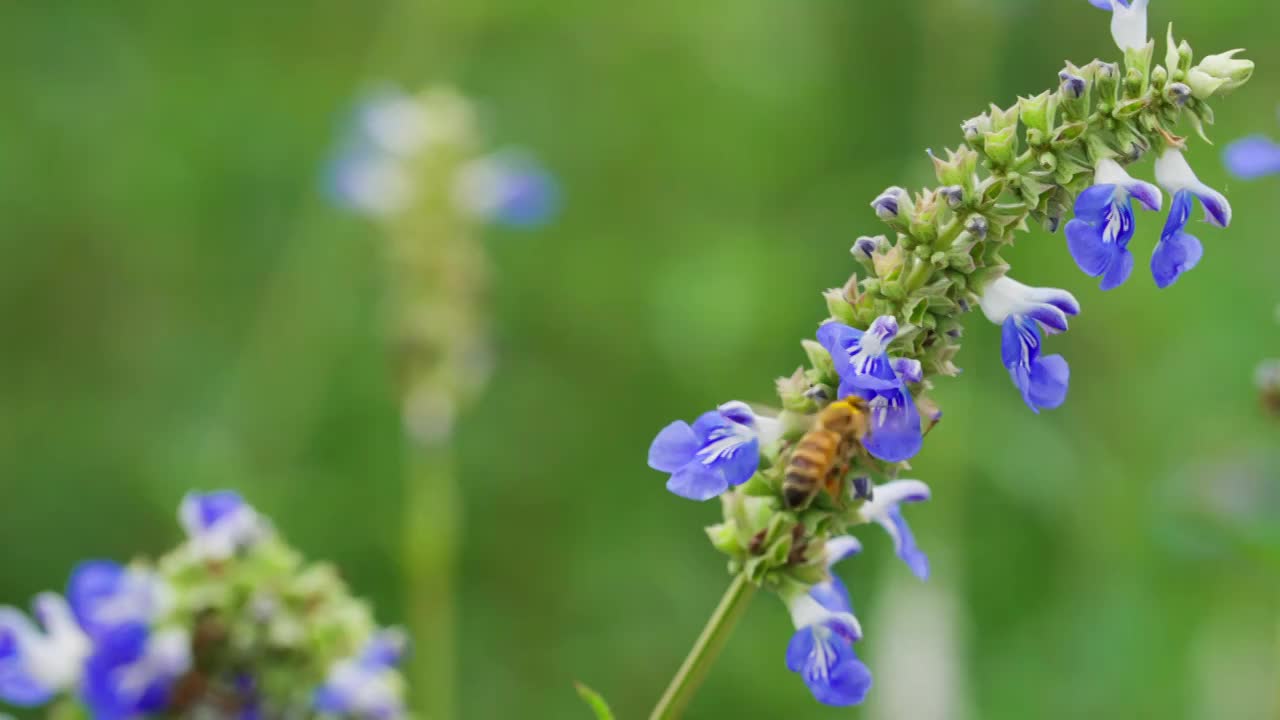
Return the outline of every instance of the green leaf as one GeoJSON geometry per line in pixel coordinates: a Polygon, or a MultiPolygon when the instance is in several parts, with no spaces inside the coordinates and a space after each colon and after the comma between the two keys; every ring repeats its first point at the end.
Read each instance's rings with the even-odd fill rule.
{"type": "Polygon", "coordinates": [[[580,697],[589,705],[596,715],[597,720],[615,720],[611,711],[603,697],[598,693],[580,682],[575,682],[575,687],[580,697]]]}

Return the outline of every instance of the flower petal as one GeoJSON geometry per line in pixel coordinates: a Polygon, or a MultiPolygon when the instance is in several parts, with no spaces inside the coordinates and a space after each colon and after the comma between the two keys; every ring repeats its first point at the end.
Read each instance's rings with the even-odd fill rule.
{"type": "Polygon", "coordinates": [[[731,451],[726,455],[724,460],[716,465],[730,487],[735,487],[749,480],[758,469],[760,456],[759,441],[753,438],[731,451]]]}
{"type": "Polygon", "coordinates": [[[862,546],[859,540],[852,536],[844,535],[832,538],[825,543],[824,550],[824,557],[825,563],[828,568],[840,561],[861,552],[862,546]]]}
{"type": "Polygon", "coordinates": [[[1153,277],[1158,288],[1166,288],[1173,284],[1181,274],[1195,267],[1203,256],[1203,246],[1197,238],[1185,232],[1179,232],[1173,236],[1161,238],[1153,253],[1150,265],[1153,277]]]}
{"type": "Polygon", "coordinates": [[[837,635],[825,633],[820,628],[813,628],[808,631],[815,637],[801,674],[814,697],[823,704],[835,706],[846,706],[858,704],[864,700],[871,683],[870,671],[856,656],[850,643],[837,635]]]}
{"type": "Polygon", "coordinates": [[[896,553],[908,566],[912,573],[922,580],[928,579],[929,574],[929,563],[926,555],[917,545],[914,536],[904,518],[900,508],[895,505],[887,510],[878,520],[893,540],[896,553]]]}
{"type": "Polygon", "coordinates": [[[1153,184],[1147,182],[1135,180],[1125,188],[1131,197],[1137,200],[1146,210],[1157,212],[1161,210],[1163,202],[1163,196],[1159,188],[1153,184]]]}
{"type": "Polygon", "coordinates": [[[1127,280],[1131,273],[1134,265],[1134,259],[1132,253],[1120,246],[1116,245],[1114,251],[1114,258],[1108,267],[1099,286],[1103,290],[1109,290],[1120,286],[1127,280]]]}
{"type": "Polygon", "coordinates": [[[1093,185],[1083,191],[1078,195],[1074,204],[1074,214],[1077,219],[1093,224],[1100,224],[1106,222],[1109,209],[1114,201],[1118,186],[1114,184],[1105,183],[1093,185]]]}
{"type": "Polygon", "coordinates": [[[1206,186],[1202,186],[1195,191],[1198,198],[1204,206],[1206,211],[1206,221],[1221,228],[1226,228],[1231,223],[1232,211],[1230,204],[1222,194],[1206,186]]]}
{"type": "Polygon", "coordinates": [[[871,427],[863,445],[875,457],[886,462],[904,462],[914,456],[922,447],[922,431],[920,415],[912,398],[905,388],[876,393],[870,400],[871,427]]]}
{"type": "Polygon", "coordinates": [[[38,639],[37,631],[28,618],[13,607],[0,607],[0,701],[19,707],[34,707],[45,704],[53,697],[55,691],[32,676],[28,666],[29,644],[38,639]]]}
{"type": "Polygon", "coordinates": [[[805,666],[814,649],[815,643],[814,633],[810,627],[803,627],[796,630],[789,642],[786,653],[786,663],[787,669],[793,672],[801,672],[805,666]]]}
{"type": "Polygon", "coordinates": [[[1094,277],[1102,275],[1113,261],[1115,245],[1104,242],[1101,229],[1080,219],[1073,219],[1066,225],[1065,232],[1069,250],[1078,267],[1089,276],[1094,277]]]}
{"type": "Polygon", "coordinates": [[[1033,364],[1030,372],[1029,385],[1024,394],[1034,409],[1053,409],[1059,407],[1065,400],[1069,382],[1069,367],[1062,355],[1052,355],[1039,358],[1038,362],[1033,364]]]}
{"type": "Polygon", "coordinates": [[[649,450],[648,463],[651,468],[664,472],[673,473],[679,470],[692,460],[699,447],[699,442],[691,427],[685,421],[676,421],[667,426],[656,436],[649,450]]]}
{"type": "Polygon", "coordinates": [[[923,371],[922,364],[917,360],[906,358],[893,358],[891,361],[891,366],[894,372],[900,379],[903,383],[920,383],[923,379],[923,371]]]}
{"type": "Polygon", "coordinates": [[[720,495],[728,489],[729,485],[723,473],[708,467],[699,462],[691,462],[673,474],[667,483],[666,488],[671,492],[677,495],[691,500],[704,501],[720,495]]]}
{"type": "Polygon", "coordinates": [[[839,578],[833,575],[829,579],[815,585],[810,589],[809,594],[818,604],[834,613],[852,613],[851,600],[847,588],[839,578]]]}

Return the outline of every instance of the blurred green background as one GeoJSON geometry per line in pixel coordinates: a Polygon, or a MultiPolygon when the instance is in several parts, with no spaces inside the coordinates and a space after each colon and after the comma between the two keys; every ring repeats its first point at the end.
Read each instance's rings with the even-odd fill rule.
{"type": "MultiPolygon", "coordinates": [[[[490,231],[499,368],[483,402],[462,420],[457,444],[465,511],[458,626],[461,718],[586,718],[570,684],[580,678],[607,695],[622,719],[645,715],[727,584],[722,560],[701,536],[720,508],[674,498],[644,458],[658,428],[731,398],[770,402],[773,379],[803,361],[798,343],[825,313],[818,290],[841,283],[853,267],[846,253],[857,234],[882,232],[866,204],[885,186],[934,183],[924,149],[956,144],[961,119],[1054,85],[1063,60],[1115,59],[1106,16],[1080,0],[703,0],[617,4],[574,0],[178,3],[65,0],[0,7],[0,80],[9,98],[0,125],[0,602],[23,604],[34,591],[60,586],[78,558],[160,553],[177,539],[176,502],[188,488],[238,487],[310,556],[332,558],[387,623],[403,620],[399,420],[383,350],[381,269],[374,227],[330,207],[319,191],[323,169],[353,98],[375,81],[455,83],[478,101],[490,144],[531,147],[561,178],[567,206],[557,223],[535,234],[490,231]]],[[[1021,281],[1070,288],[1085,306],[1070,333],[1049,342],[1072,363],[1073,385],[1067,406],[1034,418],[999,365],[997,329],[975,313],[960,361],[965,373],[937,389],[947,416],[914,466],[935,497],[909,514],[936,571],[926,586],[911,579],[878,529],[862,533],[869,550],[843,568],[867,633],[859,648],[878,678],[867,707],[824,709],[782,665],[791,624],[779,601],[759,597],[689,714],[694,718],[1258,718],[1278,716],[1275,454],[1279,427],[1259,410],[1250,377],[1257,361],[1280,353],[1273,308],[1280,300],[1280,181],[1228,181],[1214,149],[1196,141],[1189,157],[1204,181],[1225,189],[1237,213],[1229,232],[1200,226],[1207,258],[1173,288],[1157,293],[1144,266],[1164,218],[1140,215],[1135,279],[1105,296],[1073,266],[1062,239],[1037,230],[1008,255],[1021,281]]],[[[1278,134],[1280,5],[1243,0],[1155,0],[1152,35],[1172,19],[1200,55],[1245,46],[1259,71],[1247,88],[1217,104],[1217,146],[1244,133],[1278,134]]]]}

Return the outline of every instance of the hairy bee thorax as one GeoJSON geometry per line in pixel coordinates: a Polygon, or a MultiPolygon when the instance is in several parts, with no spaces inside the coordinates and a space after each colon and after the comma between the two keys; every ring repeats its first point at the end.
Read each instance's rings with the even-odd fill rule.
{"type": "Polygon", "coordinates": [[[838,504],[842,498],[841,489],[851,461],[860,448],[868,427],[867,406],[864,400],[855,396],[850,396],[826,406],[815,416],[812,427],[796,444],[786,466],[782,487],[783,502],[789,510],[802,510],[811,503],[820,489],[825,489],[838,504]]]}

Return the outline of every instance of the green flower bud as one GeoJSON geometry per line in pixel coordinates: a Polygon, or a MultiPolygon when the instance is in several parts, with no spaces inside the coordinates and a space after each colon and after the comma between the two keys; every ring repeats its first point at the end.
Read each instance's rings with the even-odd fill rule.
{"type": "Polygon", "coordinates": [[[1002,131],[986,133],[984,137],[984,146],[986,153],[994,168],[1005,168],[1012,164],[1016,154],[1017,144],[1017,139],[1014,126],[1007,126],[1002,131]]]}
{"type": "Polygon", "coordinates": [[[1168,71],[1163,66],[1156,66],[1151,73],[1151,82],[1154,87],[1158,89],[1163,89],[1168,81],[1169,77],[1168,71]]]}
{"type": "MultiPolygon", "coordinates": [[[[1222,82],[1218,89],[1224,92],[1232,90],[1242,85],[1249,80],[1253,73],[1255,65],[1252,61],[1233,57],[1242,49],[1237,49],[1223,53],[1207,56],[1200,62],[1198,66],[1189,72],[1189,77],[1198,71],[1211,78],[1222,82]]],[[[1196,84],[1190,83],[1194,91],[1196,84]]],[[[1198,99],[1203,99],[1197,94],[1198,99]]]]}
{"type": "Polygon", "coordinates": [[[1019,106],[1015,104],[1005,111],[993,104],[990,106],[991,126],[991,132],[998,133],[1006,129],[1012,128],[1016,128],[1019,117],[1019,106]]]}
{"type": "Polygon", "coordinates": [[[1038,130],[1047,135],[1053,128],[1056,109],[1056,97],[1047,91],[1032,98],[1019,98],[1018,105],[1021,119],[1026,128],[1038,130]]]}
{"type": "Polygon", "coordinates": [[[984,135],[992,130],[992,121],[990,116],[985,113],[968,120],[961,124],[961,128],[966,142],[972,147],[980,147],[984,135]]]}
{"type": "MultiPolygon", "coordinates": [[[[824,380],[831,380],[837,377],[833,361],[827,350],[819,343],[810,339],[803,339],[802,346],[812,368],[816,370],[824,380]]],[[[847,324],[852,324],[857,321],[853,316],[852,307],[846,304],[848,320],[838,317],[834,318],[838,321],[847,324]]]]}
{"type": "Polygon", "coordinates": [[[1096,85],[1100,101],[1107,104],[1114,103],[1120,76],[1119,67],[1113,63],[1097,63],[1095,74],[1096,85]]]}
{"type": "Polygon", "coordinates": [[[1199,100],[1205,100],[1211,97],[1229,82],[1223,78],[1214,77],[1197,67],[1192,69],[1187,73],[1186,82],[1190,89],[1193,97],[1199,100]]]}
{"type": "Polygon", "coordinates": [[[977,153],[967,147],[955,151],[948,149],[945,161],[930,153],[934,166],[936,175],[940,183],[947,186],[960,186],[967,189],[972,187],[978,160],[977,153]]]}
{"type": "Polygon", "coordinates": [[[723,553],[733,556],[745,554],[745,549],[740,543],[738,529],[732,520],[704,528],[714,548],[723,553]]]}

